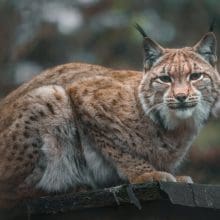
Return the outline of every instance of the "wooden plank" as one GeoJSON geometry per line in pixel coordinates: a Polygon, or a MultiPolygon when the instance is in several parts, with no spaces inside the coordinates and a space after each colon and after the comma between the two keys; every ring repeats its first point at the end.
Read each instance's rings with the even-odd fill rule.
{"type": "MultiPolygon", "coordinates": [[[[126,220],[133,219],[142,219],[142,213],[145,213],[147,217],[149,216],[159,216],[158,212],[164,211],[165,215],[170,216],[175,216],[172,218],[176,219],[180,211],[191,213],[190,216],[195,216],[202,212],[205,220],[210,216],[214,219],[220,219],[220,186],[193,184],[170,183],[162,182],[159,183],[155,182],[136,185],[124,185],[100,190],[83,193],[58,195],[56,196],[48,196],[25,201],[13,212],[13,214],[18,213],[29,218],[34,219],[33,216],[37,216],[40,215],[45,217],[45,219],[53,219],[57,216],[65,217],[65,219],[71,219],[70,216],[74,217],[75,216],[85,216],[81,219],[88,219],[89,216],[84,213],[93,213],[93,209],[100,216],[106,209],[106,217],[116,210],[122,210],[118,213],[130,212],[133,217],[127,216],[126,220]],[[146,214],[150,207],[152,209],[151,214],[146,214]]],[[[113,217],[108,219],[116,220],[121,218],[113,217]]],[[[12,218],[15,219],[23,219],[21,218],[12,218]]],[[[95,216],[92,220],[96,220],[95,216]]],[[[159,217],[156,219],[164,219],[159,217]]],[[[177,218],[181,220],[185,218],[177,218]]],[[[184,213],[181,215],[185,217],[184,213]]]]}
{"type": "Polygon", "coordinates": [[[31,214],[55,213],[60,212],[64,212],[72,210],[76,210],[88,208],[102,207],[111,206],[119,206],[127,204],[132,204],[141,209],[140,201],[150,201],[160,199],[161,197],[158,183],[146,183],[148,184],[136,185],[123,185],[115,187],[85,193],[81,193],[64,195],[55,196],[51,197],[51,196],[26,201],[21,205],[23,210],[27,210],[31,214]]]}
{"type": "Polygon", "coordinates": [[[160,182],[160,188],[163,192],[167,194],[172,204],[176,204],[185,206],[196,207],[211,208],[216,209],[220,209],[220,186],[214,185],[191,184],[190,184],[165,183],[160,182]]]}
{"type": "Polygon", "coordinates": [[[52,213],[72,211],[81,209],[102,207],[111,206],[120,206],[128,204],[133,204],[139,209],[143,208],[141,204],[143,201],[164,200],[168,200],[175,205],[180,205],[188,207],[194,207],[220,209],[220,186],[209,185],[193,184],[171,183],[162,182],[158,183],[154,182],[155,183],[149,183],[134,185],[123,185],[106,189],[82,193],[53,196],[49,196],[26,201],[19,208],[27,211],[31,214],[37,214],[52,213]]]}

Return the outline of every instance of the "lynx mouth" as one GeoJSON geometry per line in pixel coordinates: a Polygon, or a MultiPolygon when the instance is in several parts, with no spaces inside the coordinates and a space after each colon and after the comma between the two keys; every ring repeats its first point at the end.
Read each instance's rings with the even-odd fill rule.
{"type": "Polygon", "coordinates": [[[182,111],[194,108],[197,104],[198,103],[180,103],[176,104],[169,104],[168,107],[173,110],[184,110],[182,111]]]}

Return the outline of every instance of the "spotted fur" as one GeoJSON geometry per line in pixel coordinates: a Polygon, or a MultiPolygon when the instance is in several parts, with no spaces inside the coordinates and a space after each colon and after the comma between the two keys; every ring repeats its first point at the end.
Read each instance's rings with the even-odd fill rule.
{"type": "Polygon", "coordinates": [[[187,47],[179,49],[164,49],[145,35],[144,46],[145,56],[143,73],[129,70],[114,70],[89,64],[73,63],[63,65],[47,70],[13,92],[0,102],[0,205],[2,205],[23,199],[51,193],[60,193],[91,188],[102,188],[128,182],[135,183],[158,180],[167,181],[183,181],[192,182],[189,177],[174,178],[173,174],[176,168],[182,161],[193,141],[208,118],[216,102],[219,92],[219,75],[216,69],[215,38],[214,33],[208,33],[193,47],[187,47]]]}

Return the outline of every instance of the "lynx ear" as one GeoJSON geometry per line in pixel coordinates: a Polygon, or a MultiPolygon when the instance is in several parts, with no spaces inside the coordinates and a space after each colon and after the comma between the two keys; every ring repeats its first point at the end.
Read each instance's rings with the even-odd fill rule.
{"type": "Polygon", "coordinates": [[[163,48],[158,44],[149,38],[147,37],[145,38],[143,43],[144,47],[144,67],[145,71],[149,70],[159,58],[163,53],[163,48]]]}
{"type": "Polygon", "coordinates": [[[140,25],[136,23],[135,26],[135,27],[138,31],[143,37],[144,38],[143,42],[144,52],[144,67],[145,71],[149,70],[157,60],[163,53],[163,48],[158,44],[149,38],[143,29],[140,25]]]}
{"type": "Polygon", "coordinates": [[[215,66],[217,61],[216,51],[217,45],[217,41],[214,33],[212,32],[208,32],[208,33],[204,35],[200,41],[193,47],[194,51],[201,55],[201,56],[213,66],[215,66]]]}

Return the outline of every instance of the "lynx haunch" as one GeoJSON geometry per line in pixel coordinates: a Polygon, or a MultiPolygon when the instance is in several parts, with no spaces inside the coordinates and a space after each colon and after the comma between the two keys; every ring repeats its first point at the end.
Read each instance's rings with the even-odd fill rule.
{"type": "Polygon", "coordinates": [[[94,189],[106,187],[128,182],[133,183],[139,183],[147,181],[174,181],[192,182],[191,178],[186,176],[174,177],[175,168],[180,164],[198,133],[208,118],[216,102],[219,92],[220,78],[216,68],[216,38],[212,32],[208,32],[195,46],[178,49],[166,49],[162,47],[148,37],[144,35],[144,72],[125,70],[115,70],[93,65],[78,63],[72,63],[63,65],[47,70],[30,81],[17,89],[0,102],[0,207],[18,200],[58,192],[71,192],[90,188],[94,189]]]}

